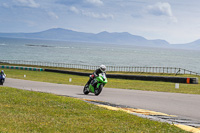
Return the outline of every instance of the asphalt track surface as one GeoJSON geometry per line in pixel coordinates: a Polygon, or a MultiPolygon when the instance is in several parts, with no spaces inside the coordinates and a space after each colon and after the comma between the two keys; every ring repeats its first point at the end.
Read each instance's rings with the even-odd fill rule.
{"type": "Polygon", "coordinates": [[[83,92],[83,86],[70,85],[60,84],[49,83],[33,81],[24,80],[7,78],[5,84],[4,82],[4,86],[12,87],[20,89],[36,91],[43,92],[51,93],[59,95],[76,97],[78,98],[82,98],[102,101],[111,103],[115,104],[128,106],[134,108],[143,109],[160,112],[165,113],[170,115],[174,115],[199,122],[200,122],[200,95],[184,94],[173,93],[157,92],[145,91],[135,90],[119,89],[107,88],[103,88],[102,93],[98,96],[93,95],[95,94],[89,93],[88,95],[84,95],[83,92]]]}

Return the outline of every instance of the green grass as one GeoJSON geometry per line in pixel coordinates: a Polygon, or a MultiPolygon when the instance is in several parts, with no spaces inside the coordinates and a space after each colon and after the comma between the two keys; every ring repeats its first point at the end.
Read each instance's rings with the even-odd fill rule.
{"type": "MultiPolygon", "coordinates": [[[[133,80],[115,79],[109,78],[106,87],[114,88],[131,89],[140,90],[151,91],[170,92],[177,93],[196,94],[200,94],[200,84],[179,84],[179,89],[175,89],[175,83],[165,82],[144,81],[137,80],[133,80]]],[[[84,86],[87,81],[88,81],[89,77],[85,76],[79,76],[67,74],[54,73],[50,72],[42,72],[34,71],[20,70],[8,69],[4,69],[6,74],[7,74],[7,77],[12,78],[22,79],[38,81],[56,83],[60,84],[64,84],[79,85],[84,86]],[[69,78],[72,78],[72,82],[69,82],[69,78]],[[24,75],[26,75],[26,78],[24,78],[24,75]]],[[[187,77],[188,75],[182,75],[180,76],[185,76],[187,77]]],[[[194,77],[195,76],[191,76],[190,74],[190,77],[194,77]]]]}
{"type": "Polygon", "coordinates": [[[172,125],[168,124],[141,118],[121,111],[113,111],[102,108],[85,102],[77,99],[49,94],[22,90],[6,87],[0,87],[0,132],[42,132],[49,133],[54,132],[77,133],[83,132],[87,133],[102,132],[116,132],[121,133],[125,132],[130,133],[155,132],[157,133],[162,132],[179,133],[186,132],[172,125]]]}

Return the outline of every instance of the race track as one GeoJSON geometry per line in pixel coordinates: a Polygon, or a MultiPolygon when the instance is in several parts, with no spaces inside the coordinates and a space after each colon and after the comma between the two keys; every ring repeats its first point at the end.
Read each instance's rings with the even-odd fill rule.
{"type": "Polygon", "coordinates": [[[67,85],[61,84],[57,84],[41,82],[32,81],[16,79],[7,78],[5,84],[4,82],[4,86],[12,87],[20,89],[36,91],[52,93],[59,95],[71,96],[73,97],[90,99],[108,102],[110,103],[129,106],[133,108],[145,109],[164,113],[171,115],[176,115],[176,116],[185,118],[193,120],[197,122],[200,122],[200,95],[184,94],[172,93],[156,92],[144,91],[134,90],[118,89],[108,88],[104,88],[102,92],[98,97],[93,94],[84,95],[83,92],[83,86],[67,85]]]}

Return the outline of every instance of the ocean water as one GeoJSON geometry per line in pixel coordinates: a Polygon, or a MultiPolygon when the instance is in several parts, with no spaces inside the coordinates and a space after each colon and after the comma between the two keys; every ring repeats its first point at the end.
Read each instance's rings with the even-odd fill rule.
{"type": "Polygon", "coordinates": [[[200,73],[200,51],[196,50],[187,50],[173,49],[155,48],[145,47],[131,46],[110,44],[90,43],[85,43],[58,41],[38,40],[22,39],[0,38],[0,54],[1,52],[0,60],[20,60],[37,61],[50,62],[63,63],[74,64],[95,65],[99,65],[104,64],[108,66],[128,66],[151,67],[174,67],[187,69],[196,72],[200,73]]]}

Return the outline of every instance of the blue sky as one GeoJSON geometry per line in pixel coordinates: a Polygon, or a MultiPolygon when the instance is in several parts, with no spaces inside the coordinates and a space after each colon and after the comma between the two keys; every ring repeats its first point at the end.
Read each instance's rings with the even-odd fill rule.
{"type": "Polygon", "coordinates": [[[52,28],[63,28],[83,32],[98,33],[103,31],[114,32],[128,32],[134,35],[139,35],[144,37],[147,39],[163,39],[171,43],[188,43],[200,39],[200,0],[0,0],[0,32],[36,32],[46,30],[52,28]]]}

